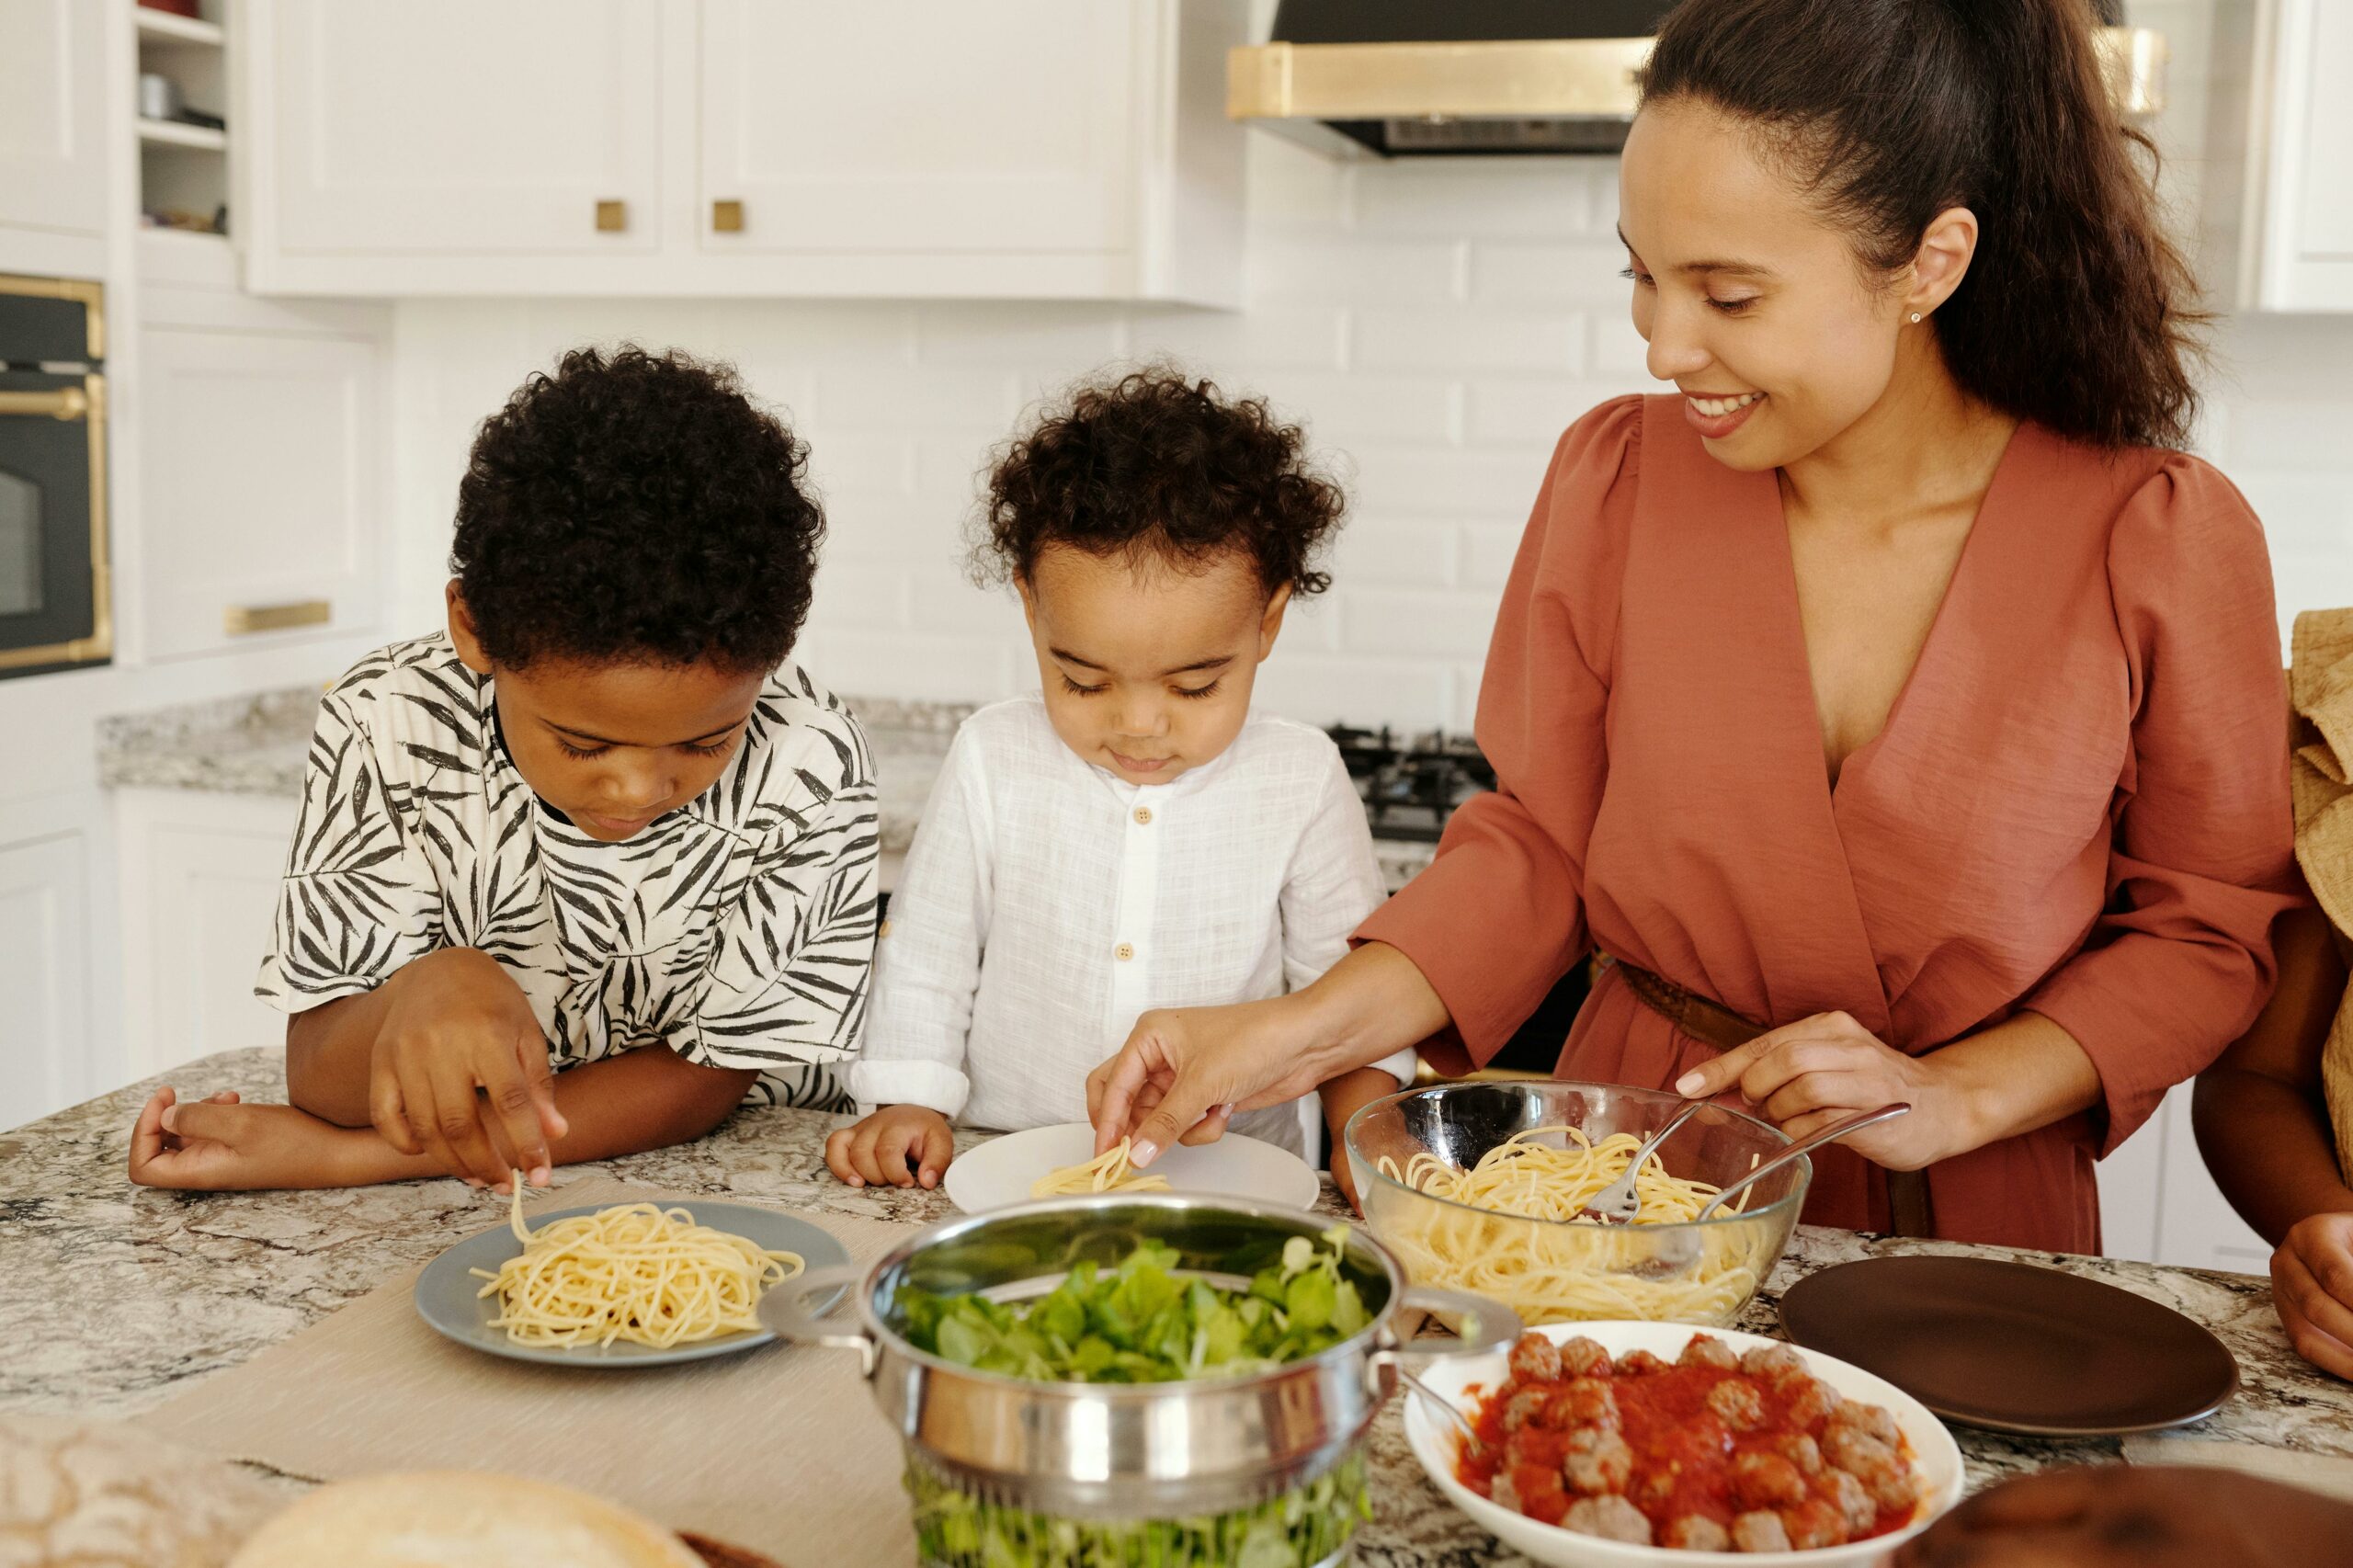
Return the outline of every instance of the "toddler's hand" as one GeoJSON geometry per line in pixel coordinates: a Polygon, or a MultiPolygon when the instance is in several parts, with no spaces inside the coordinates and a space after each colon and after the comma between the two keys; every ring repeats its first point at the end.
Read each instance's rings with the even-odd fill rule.
{"type": "Polygon", "coordinates": [[[881,1186],[935,1187],[953,1157],[952,1135],[948,1119],[937,1111],[923,1106],[901,1105],[881,1108],[855,1125],[831,1133],[826,1143],[826,1164],[835,1177],[853,1187],[881,1186]]]}

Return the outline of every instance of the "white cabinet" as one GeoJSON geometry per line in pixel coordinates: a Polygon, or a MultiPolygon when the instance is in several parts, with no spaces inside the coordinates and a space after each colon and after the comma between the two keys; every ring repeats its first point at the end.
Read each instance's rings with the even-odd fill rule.
{"type": "Polygon", "coordinates": [[[134,572],[147,657],[167,659],[280,640],[342,633],[374,627],[380,617],[384,494],[381,353],[372,338],[165,326],[150,324],[142,331],[140,451],[142,503],[134,572]]]}
{"type": "Polygon", "coordinates": [[[2155,1114],[2098,1166],[2104,1249],[2109,1256],[2175,1266],[2256,1274],[2266,1273],[2271,1248],[2236,1215],[2207,1170],[2191,1129],[2191,1084],[2173,1088],[2155,1114]]]}
{"type": "Polygon", "coordinates": [[[1245,36],[1241,0],[506,0],[494,6],[465,0],[252,0],[244,6],[248,165],[241,217],[249,286],[259,293],[365,296],[594,294],[1239,300],[1242,131],[1223,118],[1224,51],[1245,36]]]}
{"type": "Polygon", "coordinates": [[[654,244],[659,196],[657,119],[663,87],[662,6],[646,0],[349,0],[319,3],[252,6],[244,41],[256,81],[266,80],[255,194],[267,203],[274,246],[289,256],[449,255],[517,257],[643,252],[654,244]]]}
{"type": "MultiPolygon", "coordinates": [[[[116,798],[124,971],[124,1028],[132,1075],[146,1076],[219,1051],[283,1043],[284,1017],[252,995],[253,983],[269,939],[279,882],[298,809],[295,800],[134,789],[119,791],[116,798]]],[[[176,1085],[194,1093],[203,1085],[176,1085]]]]}
{"type": "Polygon", "coordinates": [[[104,28],[106,6],[92,0],[0,0],[0,270],[37,272],[94,269],[98,253],[90,245],[90,267],[63,266],[61,241],[88,246],[105,229],[108,202],[104,28]]]}
{"type": "Polygon", "coordinates": [[[86,840],[80,833],[63,833],[0,845],[0,1131],[48,1115],[83,1097],[92,1042],[88,1014],[90,973],[86,840]]]}
{"type": "Polygon", "coordinates": [[[2215,34],[2220,112],[2210,124],[2210,158],[2226,173],[2243,170],[2243,176],[2221,181],[2213,199],[2222,226],[2238,233],[2231,294],[2241,307],[2290,312],[2353,311],[2353,6],[2341,0],[2218,0],[2215,34]]]}

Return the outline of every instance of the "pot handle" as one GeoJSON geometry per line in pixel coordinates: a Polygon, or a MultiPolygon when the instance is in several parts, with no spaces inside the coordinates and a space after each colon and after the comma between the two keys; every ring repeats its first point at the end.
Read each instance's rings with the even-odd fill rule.
{"type": "Polygon", "coordinates": [[[1366,1359],[1367,1386],[1376,1399],[1383,1398],[1389,1391],[1392,1370],[1413,1371],[1436,1361],[1457,1357],[1484,1355],[1509,1348],[1521,1335],[1525,1326],[1516,1312],[1497,1301],[1473,1293],[1412,1284],[1399,1297],[1400,1307],[1444,1314],[1458,1324],[1456,1340],[1400,1340],[1384,1325],[1380,1346],[1366,1359]]]}
{"type": "Polygon", "coordinates": [[[860,1327],[837,1328],[831,1325],[835,1308],[848,1298],[849,1289],[860,1282],[864,1270],[860,1265],[844,1264],[811,1270],[780,1282],[763,1293],[755,1310],[763,1325],[789,1343],[858,1351],[862,1376],[872,1378],[877,1365],[878,1348],[874,1340],[860,1327]],[[813,1312],[809,1308],[811,1297],[827,1296],[825,1306],[813,1312]]]}

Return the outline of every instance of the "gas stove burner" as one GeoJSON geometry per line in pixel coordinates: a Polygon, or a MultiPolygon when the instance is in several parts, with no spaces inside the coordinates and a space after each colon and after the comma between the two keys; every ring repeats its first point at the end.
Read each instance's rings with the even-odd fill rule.
{"type": "Polygon", "coordinates": [[[1436,731],[1403,738],[1385,726],[1377,730],[1337,724],[1328,730],[1362,796],[1374,836],[1397,840],[1437,841],[1454,809],[1472,795],[1495,788],[1495,776],[1472,738],[1436,731]]]}

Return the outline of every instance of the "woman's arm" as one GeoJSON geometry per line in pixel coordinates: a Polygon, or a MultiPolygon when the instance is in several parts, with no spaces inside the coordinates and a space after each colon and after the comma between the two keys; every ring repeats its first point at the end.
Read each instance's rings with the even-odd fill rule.
{"type": "Polygon", "coordinates": [[[2271,999],[2248,1031],[2198,1079],[2193,1102],[2193,1123],[2200,1150],[2224,1195],[2248,1223],[2277,1245],[2298,1222],[2316,1214],[2353,1212],[2353,1190],[2343,1179],[2322,1096],[2320,1052],[2345,994],[2347,974],[2325,915],[2309,905],[2285,915],[2273,931],[2280,978],[2271,999]]]}

